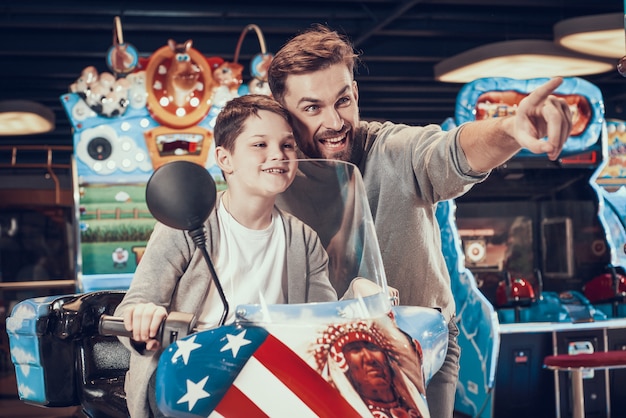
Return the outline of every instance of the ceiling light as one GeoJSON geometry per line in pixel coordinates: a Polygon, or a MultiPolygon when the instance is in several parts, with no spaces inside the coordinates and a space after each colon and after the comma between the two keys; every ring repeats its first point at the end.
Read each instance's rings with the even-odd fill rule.
{"type": "Polygon", "coordinates": [[[579,54],[560,47],[549,41],[541,40],[514,40],[488,44],[469,50],[444,60],[434,66],[435,78],[439,81],[448,82],[467,83],[479,78],[490,77],[505,77],[521,79],[561,76],[579,76],[602,73],[614,70],[615,63],[607,59],[579,54]]]}
{"type": "Polygon", "coordinates": [[[6,101],[0,101],[0,136],[6,136],[27,135],[45,133],[51,131],[55,128],[55,119],[54,112],[47,107],[36,102],[24,100],[8,100],[6,101]]]}
{"type": "Polygon", "coordinates": [[[555,42],[559,45],[572,50],[587,54],[610,58],[620,58],[626,54],[626,39],[624,25],[624,14],[620,13],[605,14],[579,17],[564,20],[555,24],[553,29],[555,42]]]}

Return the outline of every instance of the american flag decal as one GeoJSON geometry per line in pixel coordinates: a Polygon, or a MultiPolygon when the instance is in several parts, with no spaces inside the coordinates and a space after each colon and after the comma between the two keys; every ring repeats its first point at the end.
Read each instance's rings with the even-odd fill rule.
{"type": "Polygon", "coordinates": [[[308,364],[282,342],[260,327],[230,325],[193,334],[172,344],[161,356],[157,373],[157,396],[159,407],[165,414],[180,417],[295,417],[356,417],[360,416],[348,402],[308,364]]]}

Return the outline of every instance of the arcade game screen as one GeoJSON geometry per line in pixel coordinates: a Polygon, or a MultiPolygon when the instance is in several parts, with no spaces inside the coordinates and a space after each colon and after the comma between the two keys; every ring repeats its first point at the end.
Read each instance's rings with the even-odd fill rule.
{"type": "Polygon", "coordinates": [[[537,295],[541,290],[560,291],[576,289],[582,290],[583,285],[607,265],[609,254],[601,227],[596,220],[594,207],[590,202],[572,201],[529,203],[516,202],[484,203],[465,203],[457,207],[457,222],[465,257],[465,266],[472,271],[482,293],[496,306],[496,291],[499,284],[507,279],[507,274],[512,279],[524,279],[531,284],[537,295]]]}
{"type": "Polygon", "coordinates": [[[466,266],[474,273],[478,286],[489,300],[495,305],[496,301],[496,289],[499,283],[505,279],[506,272],[510,273],[512,278],[523,277],[528,279],[534,276],[533,268],[534,264],[532,221],[528,216],[506,216],[501,218],[479,217],[458,219],[458,226],[463,245],[466,266]]]}

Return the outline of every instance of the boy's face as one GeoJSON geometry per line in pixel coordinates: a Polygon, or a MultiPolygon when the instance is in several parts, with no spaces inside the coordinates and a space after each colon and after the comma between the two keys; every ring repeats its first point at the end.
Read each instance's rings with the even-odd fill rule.
{"type": "Polygon", "coordinates": [[[270,111],[260,110],[257,116],[251,116],[245,122],[244,130],[235,140],[234,149],[232,153],[218,146],[218,163],[227,176],[229,189],[239,187],[248,194],[259,196],[274,196],[284,191],[292,182],[295,176],[297,168],[296,142],[290,125],[280,116],[270,111]]]}
{"type": "Polygon", "coordinates": [[[283,104],[291,114],[294,120],[294,127],[301,151],[310,158],[322,158],[349,161],[354,153],[354,130],[359,124],[358,97],[357,86],[349,69],[343,64],[335,64],[326,69],[320,70],[312,73],[289,75],[286,80],[286,86],[283,104]]]}

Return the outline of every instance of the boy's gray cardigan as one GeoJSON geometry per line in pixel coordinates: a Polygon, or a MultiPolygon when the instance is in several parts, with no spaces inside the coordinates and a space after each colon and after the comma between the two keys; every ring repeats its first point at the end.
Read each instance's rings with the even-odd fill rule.
{"type": "MultiPolygon", "coordinates": [[[[209,269],[202,255],[186,232],[170,228],[158,222],[148,242],[145,252],[137,268],[129,289],[114,314],[120,317],[126,308],[136,303],[151,302],[165,307],[168,312],[174,311],[199,314],[208,291],[208,287],[213,285],[209,269]]],[[[337,296],[328,279],[328,257],[316,233],[308,226],[292,215],[285,212],[280,212],[284,221],[286,236],[286,265],[288,282],[284,284],[288,303],[299,303],[337,300],[337,296]]],[[[130,415],[134,418],[149,417],[148,394],[147,390],[149,380],[156,368],[161,351],[153,352],[142,350],[127,338],[119,338],[131,351],[130,368],[126,375],[125,388],[130,415]]],[[[216,201],[216,206],[204,224],[207,235],[206,248],[212,258],[219,254],[219,229],[217,213],[221,200],[219,195],[216,201]]]]}

